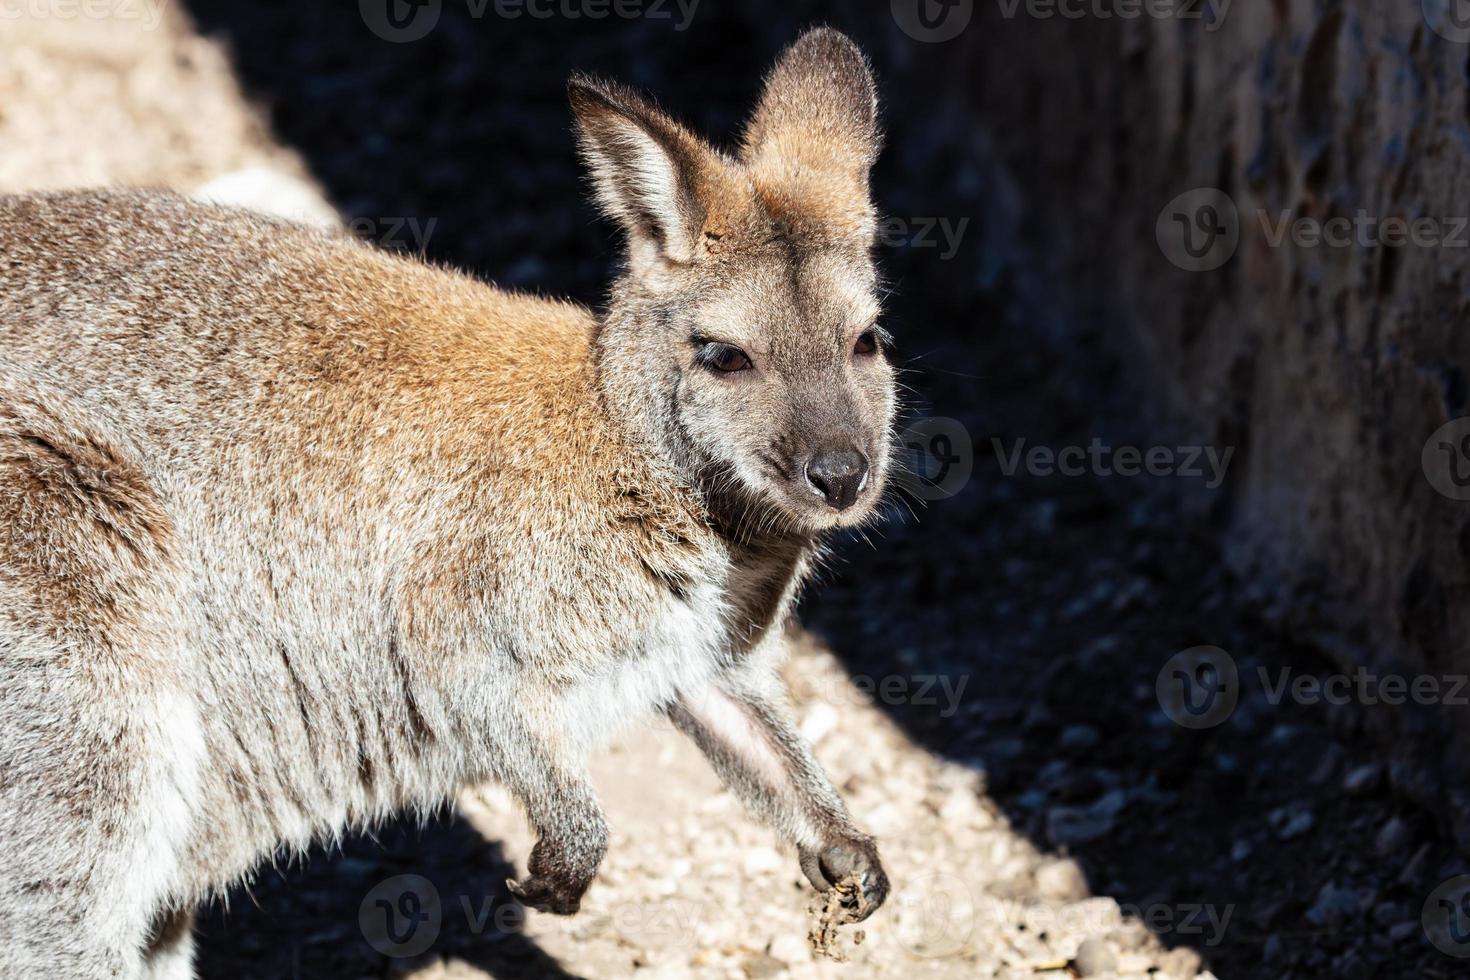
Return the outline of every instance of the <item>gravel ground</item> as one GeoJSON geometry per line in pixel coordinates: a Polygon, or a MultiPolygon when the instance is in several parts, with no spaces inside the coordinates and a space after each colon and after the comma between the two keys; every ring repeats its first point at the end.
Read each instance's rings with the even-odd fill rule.
{"type": "Polygon", "coordinates": [[[232,45],[244,89],[260,102],[284,151],[255,129],[215,48],[185,34],[89,24],[7,24],[0,36],[0,187],[126,181],[186,185],[262,160],[289,172],[302,164],[364,235],[507,283],[597,302],[613,244],[583,199],[560,82],[573,67],[604,71],[653,88],[706,131],[731,133],[754,93],[762,65],[805,24],[822,18],[854,32],[874,53],[888,96],[889,150],[877,174],[878,199],[900,222],[884,260],[895,285],[891,321],[909,365],[914,414],[955,419],[952,444],[921,442],[958,462],[939,499],[909,502],[873,541],[848,541],[801,614],[811,631],[792,669],[804,723],[864,823],[881,836],[897,892],[857,946],[843,929],[846,964],[814,959],[806,939],[810,916],[792,857],[743,815],[684,744],[658,727],[633,732],[598,764],[615,836],[605,873],[577,918],[521,917],[498,884],[522,866],[529,842],[517,811],[493,789],[466,795],[452,814],[394,825],[261,877],[207,914],[200,928],[200,975],[207,978],[705,975],[1166,976],[1319,977],[1465,976],[1465,964],[1431,945],[1420,914],[1438,884],[1469,869],[1431,812],[1421,770],[1372,736],[1386,704],[1309,705],[1271,695],[1283,672],[1322,679],[1332,668],[1312,637],[1281,635],[1270,612],[1288,598],[1261,594],[1224,573],[1218,528],[1230,498],[1201,479],[1008,474],[1005,453],[1016,446],[1177,445],[1175,435],[1136,414],[1133,378],[1084,324],[1040,328],[1021,256],[1007,250],[982,131],[961,115],[964,78],[937,78],[925,51],[893,29],[882,3],[863,13],[798,3],[704,4],[687,32],[663,22],[475,18],[452,2],[424,41],[390,45],[373,38],[352,6],[195,1],[189,8],[205,32],[232,45]],[[1210,728],[1182,727],[1162,708],[1156,682],[1174,654],[1206,644],[1228,652],[1239,673],[1239,705],[1210,728]],[[396,944],[380,900],[397,913],[437,914],[437,925],[396,944]],[[180,99],[197,84],[216,102],[180,99]]]}

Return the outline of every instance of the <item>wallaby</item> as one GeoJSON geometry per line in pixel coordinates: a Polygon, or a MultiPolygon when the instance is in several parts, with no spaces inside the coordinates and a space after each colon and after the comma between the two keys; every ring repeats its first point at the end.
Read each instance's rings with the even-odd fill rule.
{"type": "Polygon", "coordinates": [[[499,780],[523,803],[538,838],[515,895],[536,910],[575,913],[606,849],[607,831],[583,759],[623,723],[662,710],[702,748],[733,790],[796,845],[801,869],[818,890],[856,874],[872,908],[889,890],[872,838],[860,831],[792,723],[778,672],[787,613],[828,532],[872,517],[889,467],[896,391],[879,317],[868,174],[880,144],[874,83],[862,52],[839,32],[820,28],[802,36],[774,66],[737,152],[719,152],[631,89],[578,76],[569,97],[599,203],[626,233],[626,260],[600,316],[573,304],[514,294],[340,237],[159,192],[96,192],[0,197],[0,977],[190,977],[192,909],[275,855],[406,810],[432,810],[468,784],[499,780]]]}

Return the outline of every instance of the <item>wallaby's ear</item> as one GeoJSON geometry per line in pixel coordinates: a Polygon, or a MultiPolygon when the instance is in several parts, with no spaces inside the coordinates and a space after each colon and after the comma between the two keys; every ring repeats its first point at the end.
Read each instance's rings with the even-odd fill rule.
{"type": "Polygon", "coordinates": [[[805,170],[837,178],[866,199],[869,172],[881,146],[876,88],[866,56],[848,36],[829,28],[816,28],[804,34],[783,53],[767,78],[761,98],[743,137],[742,160],[756,171],[774,177],[789,176],[805,170]]]}
{"type": "Polygon", "coordinates": [[[568,86],[569,99],[576,118],[581,151],[594,180],[597,200],[608,215],[618,221],[628,233],[635,262],[655,255],[679,264],[696,260],[707,219],[711,186],[723,164],[715,150],[629,87],[574,75],[568,86]]]}

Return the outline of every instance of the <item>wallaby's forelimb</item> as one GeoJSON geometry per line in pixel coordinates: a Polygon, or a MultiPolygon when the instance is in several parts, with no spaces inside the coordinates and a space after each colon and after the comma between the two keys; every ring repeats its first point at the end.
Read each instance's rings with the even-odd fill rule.
{"type": "Polygon", "coordinates": [[[828,890],[849,874],[858,875],[874,908],[887,895],[888,883],[871,837],[858,830],[830,780],[791,720],[783,683],[755,667],[731,672],[697,697],[684,699],[667,709],[670,717],[701,749],[727,786],[754,812],[798,846],[802,871],[818,890],[828,890]]]}

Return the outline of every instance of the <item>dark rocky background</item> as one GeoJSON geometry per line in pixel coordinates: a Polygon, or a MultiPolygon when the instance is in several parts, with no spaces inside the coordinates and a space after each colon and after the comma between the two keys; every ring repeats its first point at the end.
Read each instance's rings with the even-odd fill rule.
{"type": "MultiPolygon", "coordinates": [[[[921,744],[984,770],[992,795],[1041,846],[1075,854],[1096,891],[1139,906],[1210,903],[1235,910],[1220,945],[1181,930],[1164,934],[1170,945],[1196,945],[1220,976],[1461,976],[1466,968],[1428,944],[1420,909],[1436,884],[1468,868],[1452,842],[1450,794],[1435,710],[1269,703],[1256,669],[1322,675],[1355,661],[1333,638],[1393,637],[1406,672],[1450,664],[1456,611],[1454,519],[1415,470],[1422,435],[1401,446],[1391,438],[1438,412],[1425,386],[1464,400],[1449,366],[1460,305],[1432,307],[1412,276],[1431,277],[1434,257],[1403,257],[1393,311],[1408,350],[1440,349],[1447,370],[1436,374],[1412,356],[1398,374],[1365,363],[1364,323],[1380,324],[1385,259],[1308,257],[1259,281],[1251,245],[1219,272],[1188,275],[1167,264],[1152,240],[1155,216],[1174,194],[1202,184],[1326,208],[1365,183],[1419,186],[1415,163],[1380,174],[1387,115],[1427,107],[1400,137],[1407,160],[1428,143],[1462,161],[1470,150],[1435,128],[1444,112],[1463,113],[1465,50],[1456,69],[1414,12],[1366,15],[1365,4],[1270,3],[1233,11],[1228,31],[1207,35],[1195,24],[1006,19],[985,3],[957,39],[931,44],[904,33],[889,5],[701,1],[686,31],[670,19],[474,16],[465,0],[445,0],[435,29],[413,43],[388,43],[369,30],[357,4],[188,2],[203,32],[227,39],[247,88],[345,213],[386,246],[404,245],[503,284],[599,302],[617,244],[586,202],[562,88],[572,69],[611,74],[656,91],[669,108],[715,138],[732,139],[772,57],[805,26],[824,21],[849,32],[872,53],[885,96],[888,146],[874,180],[879,205],[896,220],[883,256],[913,415],[956,418],[967,432],[973,476],[948,497],[901,507],[873,541],[849,540],[803,611],[856,675],[940,673],[971,678],[958,715],[910,701],[889,708],[921,744]],[[1235,445],[1230,481],[1211,491],[1198,479],[1005,475],[991,442],[1086,446],[1096,436],[1115,446],[1235,445]],[[1185,730],[1161,711],[1154,682],[1171,655],[1204,643],[1230,651],[1241,673],[1241,705],[1218,727],[1185,730]],[[964,229],[954,250],[917,235],[930,218],[964,229]],[[1312,426],[1345,412],[1352,435],[1311,443],[1312,426]],[[1389,754],[1383,733],[1420,732],[1414,752],[1389,754]],[[1346,619],[1335,579],[1363,596],[1346,619]]],[[[201,929],[201,975],[239,977],[243,958],[271,977],[291,971],[278,934],[254,930],[249,899],[201,929]]],[[[1370,643],[1365,663],[1396,663],[1370,643]]],[[[310,901],[312,871],[294,885],[310,901]]]]}

